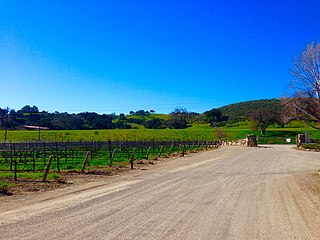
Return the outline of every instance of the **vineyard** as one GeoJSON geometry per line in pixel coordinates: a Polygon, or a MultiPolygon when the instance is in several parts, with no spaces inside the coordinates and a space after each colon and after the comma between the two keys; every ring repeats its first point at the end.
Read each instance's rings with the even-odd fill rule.
{"type": "Polygon", "coordinates": [[[157,141],[112,141],[89,142],[82,141],[74,142],[20,142],[0,143],[0,172],[14,173],[14,180],[18,178],[20,173],[26,172],[43,173],[46,175],[48,171],[57,173],[69,171],[83,173],[87,171],[101,167],[109,167],[116,166],[122,163],[128,163],[132,169],[136,160],[152,160],[158,158],[176,155],[183,155],[189,152],[193,152],[214,147],[218,147],[219,142],[215,141],[206,141],[202,142],[188,141],[165,141],[161,142],[157,141]]]}

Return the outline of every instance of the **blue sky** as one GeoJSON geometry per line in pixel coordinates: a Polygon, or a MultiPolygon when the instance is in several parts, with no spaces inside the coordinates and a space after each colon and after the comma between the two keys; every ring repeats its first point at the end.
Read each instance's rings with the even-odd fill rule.
{"type": "Polygon", "coordinates": [[[276,98],[285,94],[290,81],[289,71],[292,66],[294,57],[300,54],[308,43],[320,41],[320,0],[302,1],[298,0],[240,1],[139,0],[66,1],[62,0],[0,0],[0,107],[9,107],[17,110],[26,105],[36,105],[41,110],[68,112],[94,111],[100,113],[126,113],[140,109],[149,110],[153,109],[159,113],[168,113],[176,107],[184,107],[191,111],[201,112],[214,108],[237,102],[257,99],[276,98]]]}

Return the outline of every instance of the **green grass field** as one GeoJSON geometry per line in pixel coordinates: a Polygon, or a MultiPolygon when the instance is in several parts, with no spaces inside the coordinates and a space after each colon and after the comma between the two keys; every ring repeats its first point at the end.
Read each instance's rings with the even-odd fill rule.
{"type": "MultiPolygon", "coordinates": [[[[216,140],[222,135],[224,139],[234,140],[238,139],[245,138],[246,134],[256,134],[260,137],[262,137],[259,131],[250,131],[248,122],[237,122],[239,123],[229,124],[220,128],[212,128],[207,124],[197,124],[185,129],[145,129],[143,126],[138,129],[122,129],[100,130],[57,130],[41,131],[40,139],[43,141],[77,141],[81,140],[86,141],[105,141],[109,139],[112,141],[118,140],[127,141],[145,141],[152,140],[159,141],[182,140],[216,140]]],[[[286,137],[295,138],[297,133],[303,133],[307,130],[310,131],[310,137],[314,139],[320,139],[320,131],[306,127],[302,122],[293,122],[282,128],[275,125],[267,128],[266,137],[274,138],[279,137],[286,137]]],[[[37,141],[39,137],[38,131],[25,131],[9,130],[8,132],[7,141],[37,141]]],[[[4,131],[0,130],[0,140],[4,138],[4,131]]]]}
{"type": "MultiPolygon", "coordinates": [[[[294,121],[282,128],[277,125],[274,125],[267,128],[266,135],[263,137],[259,131],[252,131],[250,130],[248,122],[241,122],[228,125],[222,128],[226,134],[228,139],[237,139],[244,138],[248,134],[257,134],[261,140],[263,139],[290,138],[294,141],[297,134],[302,134],[309,130],[310,134],[310,138],[315,139],[320,139],[320,131],[311,128],[300,122],[294,121]]],[[[266,143],[261,141],[260,141],[260,143],[266,143]]]]}

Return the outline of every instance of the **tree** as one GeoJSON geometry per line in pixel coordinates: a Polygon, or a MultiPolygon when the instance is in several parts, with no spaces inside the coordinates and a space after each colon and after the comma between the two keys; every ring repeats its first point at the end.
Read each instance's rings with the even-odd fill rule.
{"type": "Polygon", "coordinates": [[[21,124],[37,125],[37,123],[40,119],[41,118],[41,114],[37,106],[32,106],[32,107],[29,105],[25,105],[27,106],[22,107],[20,111],[19,109],[17,112],[21,119],[21,124]]]}
{"type": "Polygon", "coordinates": [[[92,124],[92,128],[95,129],[112,129],[116,126],[115,125],[112,121],[112,117],[105,114],[101,115],[97,115],[99,116],[93,120],[92,124]]]}
{"type": "Polygon", "coordinates": [[[136,111],[134,115],[141,116],[143,116],[150,115],[149,111],[139,110],[137,111],[136,111]]]}
{"type": "Polygon", "coordinates": [[[23,113],[38,113],[39,111],[39,110],[37,106],[32,106],[32,107],[29,105],[27,105],[23,107],[22,106],[21,110],[17,111],[23,113]]]}
{"type": "Polygon", "coordinates": [[[271,124],[279,123],[280,115],[280,109],[278,109],[275,107],[264,107],[262,108],[256,109],[251,112],[250,121],[251,119],[251,128],[254,130],[260,129],[262,135],[265,135],[266,130],[268,126],[273,125],[271,124]]]}
{"type": "Polygon", "coordinates": [[[82,129],[82,127],[84,124],[84,118],[79,115],[73,114],[69,114],[65,112],[66,113],[63,113],[55,114],[53,119],[52,120],[52,125],[54,129],[61,130],[73,130],[82,129]]]}
{"type": "Polygon", "coordinates": [[[4,141],[6,141],[7,137],[8,122],[8,118],[9,108],[3,109],[0,108],[0,127],[5,130],[4,141]]]}
{"type": "Polygon", "coordinates": [[[171,111],[170,116],[167,123],[170,128],[179,129],[187,128],[189,115],[187,109],[183,108],[177,108],[172,112],[171,111]]]}
{"type": "Polygon", "coordinates": [[[165,120],[157,118],[153,118],[153,119],[145,121],[143,124],[145,127],[145,128],[150,129],[162,129],[166,128],[165,124],[165,120]]]}
{"type": "Polygon", "coordinates": [[[206,115],[206,120],[211,126],[212,127],[216,126],[216,124],[223,121],[227,121],[228,119],[228,117],[224,116],[222,116],[222,111],[218,109],[212,108],[214,109],[204,112],[205,117],[206,115]]]}
{"type": "Polygon", "coordinates": [[[8,116],[8,123],[7,121],[8,125],[7,124],[8,128],[14,128],[20,125],[19,120],[19,115],[17,113],[14,109],[11,109],[8,116]]]}
{"type": "Polygon", "coordinates": [[[120,121],[121,120],[125,120],[126,118],[125,114],[124,113],[120,113],[119,116],[120,121]]]}
{"type": "Polygon", "coordinates": [[[294,65],[291,73],[293,77],[291,84],[291,86],[293,93],[291,98],[285,98],[282,100],[285,106],[286,113],[287,117],[289,116],[294,117],[298,119],[306,121],[312,128],[320,129],[319,127],[313,124],[313,122],[320,123],[320,43],[316,44],[312,43],[308,45],[299,58],[296,57],[294,61],[294,65]]]}

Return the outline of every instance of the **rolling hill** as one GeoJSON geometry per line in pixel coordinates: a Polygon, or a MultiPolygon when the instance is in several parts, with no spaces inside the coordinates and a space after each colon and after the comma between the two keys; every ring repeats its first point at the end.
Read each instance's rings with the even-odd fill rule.
{"type": "Polygon", "coordinates": [[[251,112],[256,109],[266,107],[276,106],[277,108],[281,108],[281,101],[278,99],[264,99],[260,100],[255,100],[243,102],[236,103],[228,105],[219,108],[217,109],[221,110],[223,116],[228,116],[229,122],[235,122],[240,121],[249,117],[251,112]]]}

